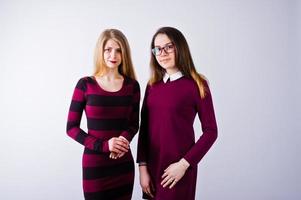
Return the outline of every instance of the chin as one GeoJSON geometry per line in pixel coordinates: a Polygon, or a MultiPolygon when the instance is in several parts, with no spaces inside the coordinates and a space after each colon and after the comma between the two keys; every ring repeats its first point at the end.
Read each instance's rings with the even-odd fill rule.
{"type": "Polygon", "coordinates": [[[118,65],[108,65],[106,66],[110,69],[118,68],[118,65]]]}
{"type": "Polygon", "coordinates": [[[168,65],[162,65],[162,69],[163,67],[166,71],[166,69],[171,69],[175,67],[168,65]]]}

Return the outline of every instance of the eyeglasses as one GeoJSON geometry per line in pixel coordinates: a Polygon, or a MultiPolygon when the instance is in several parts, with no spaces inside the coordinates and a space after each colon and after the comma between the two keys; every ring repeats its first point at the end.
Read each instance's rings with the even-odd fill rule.
{"type": "Polygon", "coordinates": [[[169,43],[167,44],[163,47],[158,47],[158,46],[153,48],[152,51],[152,53],[156,56],[158,56],[162,54],[162,50],[164,50],[164,52],[168,54],[169,53],[175,52],[174,51],[174,45],[173,43],[169,43]]]}

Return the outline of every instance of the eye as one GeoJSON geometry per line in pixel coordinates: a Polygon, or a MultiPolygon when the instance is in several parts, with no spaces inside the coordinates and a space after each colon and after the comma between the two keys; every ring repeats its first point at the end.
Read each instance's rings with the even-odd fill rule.
{"type": "Polygon", "coordinates": [[[110,53],[112,50],[112,48],[107,48],[105,49],[104,50],[105,53],[110,53]]]}
{"type": "Polygon", "coordinates": [[[167,44],[168,49],[173,49],[174,47],[174,45],[173,44],[169,44],[168,46],[167,44]]]}
{"type": "Polygon", "coordinates": [[[121,53],[122,52],[120,48],[118,48],[117,47],[116,52],[121,53]]]}
{"type": "Polygon", "coordinates": [[[164,48],[167,52],[168,51],[173,50],[174,46],[171,42],[170,44],[166,44],[164,48]]]}

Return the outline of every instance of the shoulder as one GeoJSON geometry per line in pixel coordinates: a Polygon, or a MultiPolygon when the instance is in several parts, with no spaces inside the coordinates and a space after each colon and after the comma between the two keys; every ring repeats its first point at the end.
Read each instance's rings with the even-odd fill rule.
{"type": "Polygon", "coordinates": [[[86,76],[82,77],[77,81],[76,88],[83,90],[86,90],[87,86],[88,83],[92,83],[93,81],[93,77],[91,76],[86,76]]]}
{"type": "Polygon", "coordinates": [[[138,81],[127,76],[124,76],[124,80],[126,84],[134,85],[136,87],[140,87],[139,82],[138,81]]]}
{"type": "MultiPolygon", "coordinates": [[[[204,75],[200,75],[200,80],[202,84],[206,87],[208,87],[208,80],[204,75]]],[[[187,77],[183,77],[183,80],[187,82],[187,84],[192,84],[197,85],[196,81],[192,78],[187,77]]]]}
{"type": "Polygon", "coordinates": [[[138,81],[127,76],[124,76],[125,85],[132,87],[134,92],[140,91],[140,86],[138,81]]]}
{"type": "Polygon", "coordinates": [[[124,82],[125,80],[127,84],[139,84],[138,81],[130,77],[124,75],[124,82]]]}
{"type": "Polygon", "coordinates": [[[199,87],[198,86],[195,80],[189,77],[185,77],[181,78],[180,84],[183,85],[181,86],[188,90],[195,90],[199,87]]]}
{"type": "Polygon", "coordinates": [[[201,75],[200,76],[200,80],[199,78],[198,82],[193,79],[188,77],[184,77],[182,83],[187,91],[191,92],[192,95],[198,98],[200,97],[200,90],[203,90],[205,92],[205,96],[209,94],[210,96],[210,92],[208,80],[205,76],[201,75]]]}

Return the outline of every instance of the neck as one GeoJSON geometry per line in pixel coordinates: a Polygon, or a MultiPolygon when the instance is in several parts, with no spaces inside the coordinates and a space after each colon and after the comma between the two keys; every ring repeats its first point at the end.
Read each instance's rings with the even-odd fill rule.
{"type": "Polygon", "coordinates": [[[166,69],[166,73],[169,75],[171,75],[175,73],[179,72],[179,69],[175,67],[175,68],[170,69],[166,69]]]}
{"type": "Polygon", "coordinates": [[[104,74],[99,77],[101,77],[107,80],[108,81],[109,81],[122,78],[122,75],[119,73],[117,68],[115,69],[107,69],[105,73],[104,74]]]}

